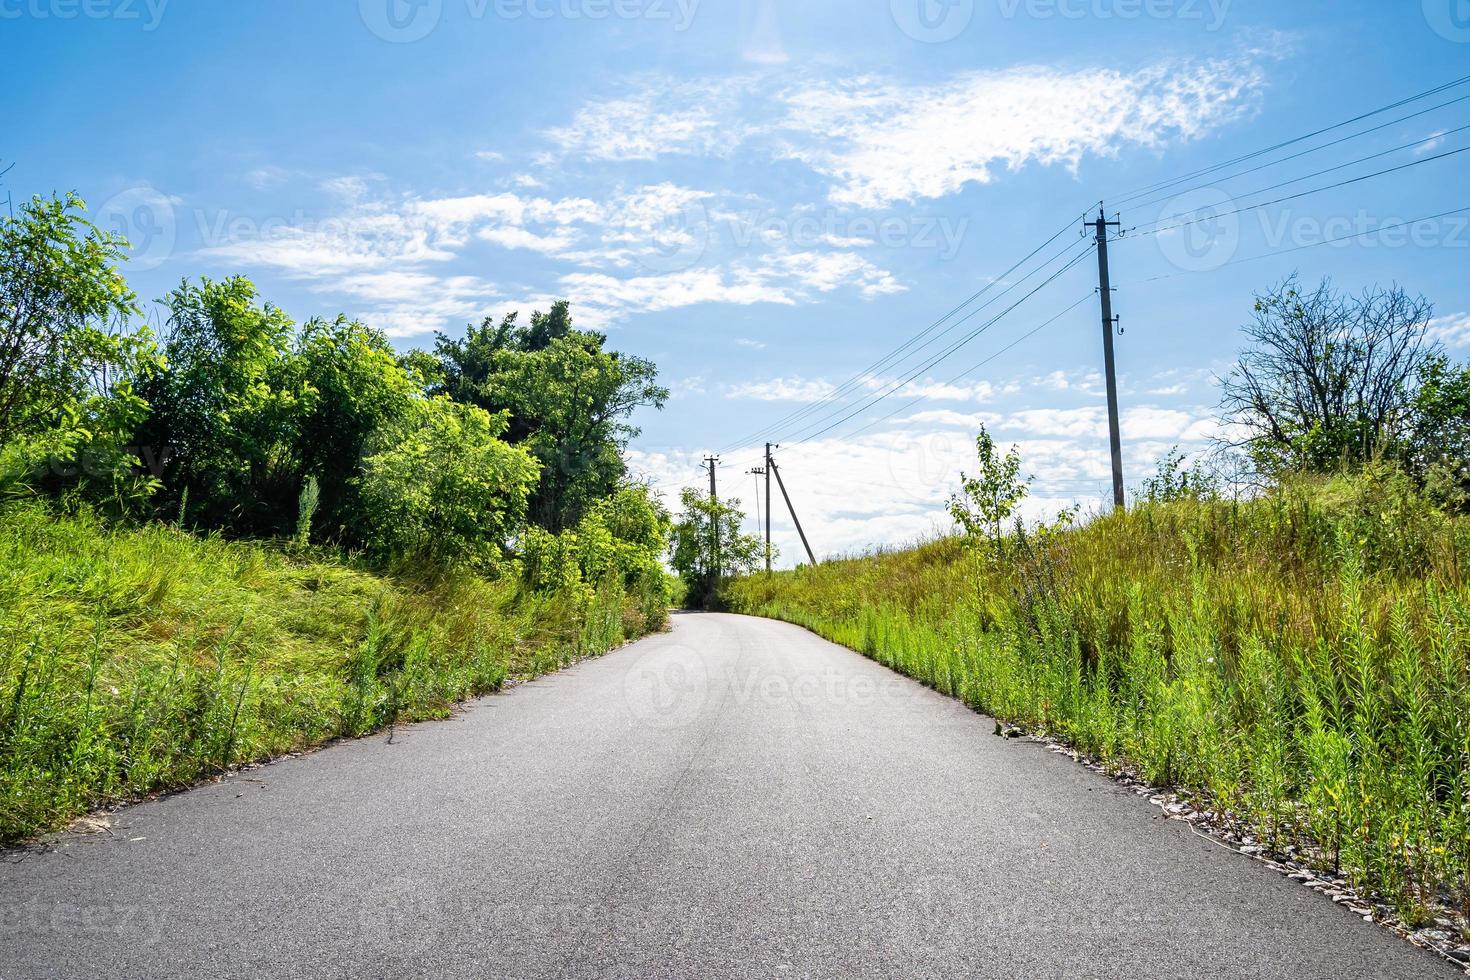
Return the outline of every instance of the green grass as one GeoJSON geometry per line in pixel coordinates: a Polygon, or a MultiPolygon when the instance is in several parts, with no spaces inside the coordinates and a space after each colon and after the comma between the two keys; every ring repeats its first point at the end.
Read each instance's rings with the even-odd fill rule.
{"type": "Polygon", "coordinates": [[[380,574],[328,554],[193,536],[163,525],[119,530],[87,515],[60,517],[40,504],[15,504],[0,512],[0,841],[14,841],[51,829],[102,803],[185,785],[240,763],[267,759],[342,737],[361,736],[397,721],[445,717],[457,701],[499,689],[508,678],[540,675],[662,626],[664,610],[612,587],[561,594],[527,594],[513,580],[489,581],[468,575],[380,574]]]}
{"type": "Polygon", "coordinates": [[[1205,797],[1244,818],[1269,845],[1350,877],[1356,887],[1386,898],[1409,925],[1424,922],[1435,904],[1448,903],[1470,917],[1470,680],[1466,657],[1470,647],[1470,522],[1438,513],[1391,474],[1290,487],[1250,502],[1184,502],[1144,505],[1125,516],[1109,516],[1045,542],[1012,539],[1005,560],[968,553],[958,539],[732,583],[726,598],[736,610],[798,623],[999,718],[1059,738],[1096,757],[1136,767],[1147,779],[1205,797]]]}

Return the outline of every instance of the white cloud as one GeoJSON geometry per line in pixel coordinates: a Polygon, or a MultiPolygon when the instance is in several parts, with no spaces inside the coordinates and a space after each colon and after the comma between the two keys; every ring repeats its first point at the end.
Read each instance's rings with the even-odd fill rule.
{"type": "Polygon", "coordinates": [[[470,276],[438,276],[400,269],[347,276],[319,286],[318,290],[342,293],[369,305],[354,314],[367,323],[385,331],[392,338],[408,338],[426,335],[456,322],[460,324],[479,321],[493,311],[497,290],[493,283],[470,276]]]}
{"type": "Polygon", "coordinates": [[[1470,313],[1459,313],[1432,320],[1428,327],[1428,334],[1430,338],[1451,348],[1470,347],[1470,313]]]}
{"type": "Polygon", "coordinates": [[[521,249],[555,255],[564,253],[576,243],[578,237],[568,230],[560,230],[553,234],[541,235],[521,227],[510,226],[508,227],[486,227],[477,233],[478,239],[509,249],[521,249]]]}
{"type": "Polygon", "coordinates": [[[830,383],[820,379],[786,378],[776,378],[763,381],[747,382],[726,387],[725,393],[728,398],[764,401],[777,401],[807,403],[820,401],[830,396],[836,387],[830,383]]]}
{"type": "Polygon", "coordinates": [[[822,292],[830,292],[842,286],[856,285],[864,297],[869,297],[904,292],[909,288],[900,283],[888,272],[879,268],[863,257],[849,252],[821,253],[809,251],[782,255],[769,260],[769,266],[793,277],[804,286],[822,292]]]}
{"type": "Polygon", "coordinates": [[[624,97],[593,102],[579,108],[568,125],[547,130],[544,135],[564,152],[573,153],[589,159],[611,161],[650,161],[664,155],[714,155],[733,149],[745,132],[726,117],[739,82],[733,79],[723,82],[686,83],[667,80],[646,80],[641,90],[624,97]]]}
{"type": "Polygon", "coordinates": [[[442,198],[365,201],[369,179],[353,177],[326,181],[334,193],[349,201],[343,214],[314,222],[291,225],[262,224],[254,235],[206,246],[202,254],[220,260],[274,268],[297,278],[318,279],[366,271],[384,270],[454,260],[472,236],[505,247],[555,255],[574,247],[585,227],[602,220],[602,207],[584,198],[525,198],[510,193],[442,198]]]}
{"type": "Polygon", "coordinates": [[[1076,392],[1090,396],[1099,396],[1105,394],[1104,379],[1101,373],[1092,369],[1084,369],[1069,371],[1059,369],[1047,375],[1032,379],[1033,386],[1064,392],[1076,392]]]}
{"type": "Polygon", "coordinates": [[[407,223],[398,215],[380,211],[358,211],[343,217],[312,224],[293,226],[263,226],[255,237],[241,238],[206,247],[201,254],[208,259],[276,269],[296,278],[314,279],[429,262],[445,262],[455,257],[453,252],[443,247],[431,228],[407,223]]]}
{"type": "MultiPolygon", "coordinates": [[[[989,402],[1003,394],[1011,394],[1020,389],[1013,384],[997,386],[987,381],[968,383],[950,381],[946,382],[929,379],[916,379],[904,382],[888,396],[903,399],[919,399],[939,401],[966,401],[989,402]]],[[[875,391],[887,391],[900,379],[867,381],[868,389],[875,391]]]]}
{"type": "MultiPolygon", "coordinates": [[[[990,401],[1002,394],[1013,393],[1019,389],[1013,385],[998,387],[989,382],[962,383],[920,379],[905,381],[900,378],[873,377],[845,385],[847,409],[855,408],[872,394],[883,393],[887,398],[938,401],[990,401]]],[[[827,380],[796,377],[779,377],[762,381],[744,383],[727,387],[726,394],[730,397],[767,401],[814,402],[829,398],[838,388],[827,380]]],[[[925,421],[931,418],[921,414],[909,417],[906,421],[925,421]]]]}
{"type": "Polygon", "coordinates": [[[763,342],[747,338],[737,338],[735,342],[737,346],[754,350],[763,350],[768,346],[763,342]]]}
{"type": "Polygon", "coordinates": [[[703,395],[707,392],[706,380],[702,374],[684,378],[674,382],[668,386],[673,397],[682,397],[703,395]]]}
{"type": "Polygon", "coordinates": [[[1414,156],[1424,156],[1434,152],[1441,148],[1445,143],[1445,133],[1442,131],[1431,136],[1414,149],[1414,156]]]}
{"type": "Polygon", "coordinates": [[[272,165],[267,165],[253,170],[245,175],[245,181],[256,190],[263,191],[272,189],[290,180],[290,173],[282,168],[272,165]]]}
{"type": "Polygon", "coordinates": [[[653,275],[620,279],[600,273],[573,273],[560,277],[561,290],[575,305],[598,307],[621,314],[631,311],[656,312],[705,303],[726,303],[736,305],[767,303],[794,305],[796,296],[790,289],[764,281],[755,276],[736,270],[730,275],[719,269],[693,269],[666,275],[653,275]]]}
{"type": "Polygon", "coordinates": [[[354,203],[364,198],[369,193],[371,182],[383,180],[382,175],[351,175],[328,178],[321,181],[319,186],[326,193],[350,203],[354,203]]]}
{"type": "Polygon", "coordinates": [[[1016,170],[1029,163],[1076,167],[1085,156],[1113,156],[1122,143],[1156,147],[1170,141],[1195,139],[1247,112],[1264,83],[1259,67],[1245,60],[1222,60],[1196,64],[1161,64],[1139,71],[1092,69],[1067,72],[1044,67],[961,74],[938,84],[903,86],[873,77],[795,87],[783,96],[789,112],[780,127],[790,136],[783,153],[838,182],[829,195],[833,201],[867,207],[946,197],[970,183],[991,183],[998,169],[1016,170]]]}

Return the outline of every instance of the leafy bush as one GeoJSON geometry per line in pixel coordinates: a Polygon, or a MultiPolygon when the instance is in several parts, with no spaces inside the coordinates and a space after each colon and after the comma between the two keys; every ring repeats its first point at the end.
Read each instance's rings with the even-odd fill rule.
{"type": "Polygon", "coordinates": [[[314,398],[289,350],[295,324],[278,307],[260,302],[255,286],[242,276],[217,282],[206,278],[195,284],[184,282],[167,297],[168,317],[163,347],[167,366],[140,390],[151,410],[139,442],[157,449],[164,462],[165,508],[180,509],[187,498],[185,520],[194,526],[241,535],[288,535],[293,529],[302,472],[297,452],[302,412],[314,398]]]}
{"type": "Polygon", "coordinates": [[[539,466],[527,451],[502,441],[508,418],[440,396],[418,401],[403,420],[382,430],[371,444],[357,488],[361,495],[367,542],[372,550],[386,556],[414,556],[444,563],[492,568],[504,555],[514,532],[524,523],[529,496],[539,474],[539,466]]]}

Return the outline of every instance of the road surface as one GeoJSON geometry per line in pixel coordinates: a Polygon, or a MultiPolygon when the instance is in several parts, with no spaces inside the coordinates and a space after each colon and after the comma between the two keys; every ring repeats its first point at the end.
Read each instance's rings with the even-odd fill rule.
{"type": "Polygon", "coordinates": [[[1033,743],[995,738],[992,722],[867,660],[788,625],[733,616],[679,615],[672,632],[469,707],[453,720],[345,744],[117,813],[110,833],[66,837],[52,850],[0,854],[0,976],[27,977],[269,977],[420,978],[658,977],[1317,978],[1381,980],[1459,976],[1458,971],[1255,863],[1196,836],[1131,792],[1033,743]]]}

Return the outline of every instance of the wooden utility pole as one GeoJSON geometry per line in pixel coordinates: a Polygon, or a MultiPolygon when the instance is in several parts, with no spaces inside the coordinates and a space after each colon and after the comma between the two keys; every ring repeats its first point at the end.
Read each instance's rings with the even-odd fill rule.
{"type": "Polygon", "coordinates": [[[1125,510],[1126,504],[1123,472],[1119,409],[1114,350],[1114,331],[1118,321],[1112,310],[1112,303],[1108,249],[1108,228],[1121,225],[1118,221],[1108,222],[1100,205],[1097,222],[1091,224],[1095,231],[1098,255],[1104,354],[1114,501],[1116,510],[1125,510]]]}

